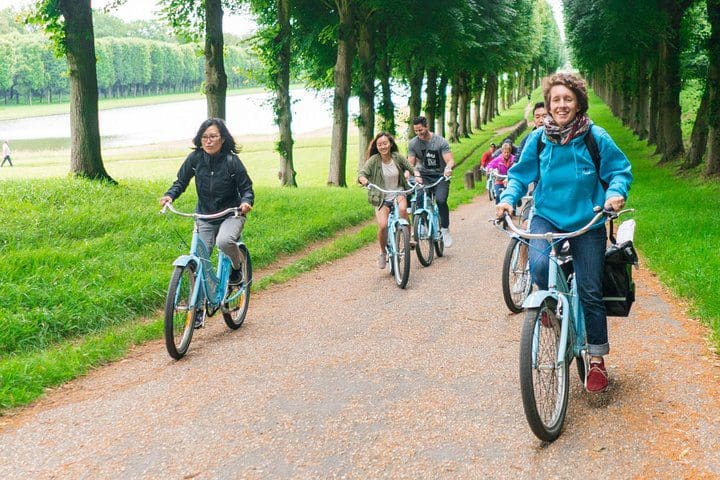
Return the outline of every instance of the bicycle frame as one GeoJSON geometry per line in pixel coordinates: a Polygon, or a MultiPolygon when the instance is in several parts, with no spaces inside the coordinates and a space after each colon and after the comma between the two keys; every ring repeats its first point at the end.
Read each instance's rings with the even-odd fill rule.
{"type": "Polygon", "coordinates": [[[430,221],[430,233],[434,241],[439,240],[440,236],[439,217],[439,211],[435,199],[435,193],[433,189],[436,186],[442,181],[448,181],[448,177],[442,176],[436,182],[431,185],[426,186],[422,184],[416,184],[417,189],[427,190],[427,192],[424,191],[422,197],[422,207],[413,207],[412,213],[414,215],[426,212],[430,221]]]}
{"type": "MultiPolygon", "coordinates": [[[[231,213],[239,214],[239,207],[230,208],[215,214],[207,215],[194,213],[188,214],[175,210],[171,203],[167,203],[160,213],[164,213],[166,208],[178,215],[195,218],[192,238],[189,253],[177,257],[172,266],[186,266],[193,261],[197,265],[196,278],[200,281],[196,281],[189,308],[198,310],[206,305],[212,310],[211,316],[220,307],[223,301],[230,301],[244,292],[238,290],[230,298],[226,298],[228,281],[232,267],[230,260],[222,251],[218,251],[218,261],[215,269],[210,258],[210,251],[200,238],[198,219],[214,219],[223,217],[231,213]]],[[[237,245],[242,249],[246,249],[245,245],[240,237],[237,245]]],[[[248,279],[248,289],[252,280],[248,279]]]]}
{"type": "MultiPolygon", "coordinates": [[[[567,349],[568,345],[572,345],[572,355],[580,359],[587,347],[584,313],[581,306],[576,283],[572,277],[566,278],[559,262],[557,254],[558,246],[566,239],[584,234],[604,217],[606,220],[616,218],[622,214],[633,211],[633,209],[627,209],[616,213],[600,210],[587,225],[576,231],[565,233],[555,233],[533,234],[518,228],[514,225],[510,216],[506,214],[503,222],[514,232],[514,236],[529,245],[529,239],[545,239],[550,245],[549,263],[548,270],[548,288],[531,293],[523,303],[523,309],[539,308],[548,297],[555,300],[557,309],[556,314],[561,320],[561,332],[558,352],[556,361],[558,365],[569,359],[567,349]]],[[[533,348],[533,357],[537,348],[533,348]]]]}

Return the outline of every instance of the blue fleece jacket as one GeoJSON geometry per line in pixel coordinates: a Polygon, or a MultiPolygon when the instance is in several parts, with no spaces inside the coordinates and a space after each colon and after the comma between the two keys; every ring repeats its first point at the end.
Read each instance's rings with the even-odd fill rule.
{"type": "Polygon", "coordinates": [[[604,205],[606,199],[615,196],[627,197],[632,180],[631,165],[624,153],[620,150],[606,131],[599,126],[593,125],[592,129],[600,154],[599,176],[582,135],[563,145],[555,144],[547,140],[544,129],[537,129],[530,133],[519,160],[508,172],[508,185],[500,197],[500,202],[515,205],[527,191],[529,184],[537,182],[534,192],[535,213],[554,224],[563,231],[571,231],[581,228],[594,216],[593,207],[604,205]],[[537,144],[541,137],[545,145],[538,159],[537,144]],[[604,192],[599,177],[608,183],[608,189],[604,192]]]}

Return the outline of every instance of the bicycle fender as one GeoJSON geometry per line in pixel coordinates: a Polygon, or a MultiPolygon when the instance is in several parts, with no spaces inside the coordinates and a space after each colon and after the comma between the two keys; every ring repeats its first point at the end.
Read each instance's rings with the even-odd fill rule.
{"type": "Polygon", "coordinates": [[[180,266],[184,267],[188,265],[191,261],[194,261],[197,265],[199,264],[199,260],[196,256],[190,255],[181,255],[173,262],[173,266],[180,266]]]}
{"type": "Polygon", "coordinates": [[[400,218],[398,221],[399,224],[402,225],[409,226],[409,222],[405,219],[404,218],[400,218]]]}
{"type": "Polygon", "coordinates": [[[530,294],[525,300],[522,305],[523,309],[535,308],[539,308],[542,304],[545,299],[550,297],[557,300],[557,296],[545,290],[546,291],[537,291],[530,294]]]}
{"type": "Polygon", "coordinates": [[[245,254],[246,256],[248,267],[248,285],[252,285],[252,278],[253,274],[252,269],[252,262],[251,258],[250,253],[247,247],[244,243],[239,243],[238,246],[245,254]]]}

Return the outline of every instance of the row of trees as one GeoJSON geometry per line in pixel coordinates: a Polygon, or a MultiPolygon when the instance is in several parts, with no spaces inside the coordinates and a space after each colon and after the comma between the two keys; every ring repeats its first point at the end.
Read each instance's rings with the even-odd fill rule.
{"type": "Polygon", "coordinates": [[[692,169],[704,163],[703,173],[708,176],[720,174],[720,0],[640,0],[630,3],[619,0],[588,0],[584,2],[565,1],[565,16],[574,20],[567,23],[568,36],[574,63],[591,79],[595,90],[639,137],[658,147],[656,152],[662,154],[661,163],[680,161],[680,169],[692,169]],[[683,83],[695,79],[702,87],[702,99],[696,115],[689,148],[685,149],[681,128],[682,113],[680,94],[683,83]]]}
{"type": "MultiPolygon", "coordinates": [[[[360,98],[360,116],[356,119],[361,135],[358,163],[364,159],[364,152],[377,127],[394,132],[398,123],[406,124],[409,119],[423,112],[443,133],[447,124],[449,139],[456,141],[491,119],[503,102],[508,103],[537,85],[539,78],[563,64],[559,32],[545,0],[325,0],[158,0],[165,17],[177,32],[205,38],[205,89],[208,116],[224,117],[227,82],[222,25],[224,10],[237,11],[249,4],[261,24],[255,45],[263,65],[264,79],[275,93],[275,113],[280,132],[281,177],[283,185],[296,186],[292,155],[292,123],[289,81],[292,76],[318,88],[334,88],[333,127],[328,185],[345,186],[349,96],[354,93],[360,98]],[[391,80],[406,84],[410,89],[409,116],[397,122],[390,90],[391,80]],[[476,105],[474,119],[470,115],[472,103],[476,105]]],[[[92,178],[109,178],[102,164],[97,123],[98,77],[90,0],[36,0],[30,21],[41,26],[67,60],[71,89],[71,172],[92,178]]]]}
{"type": "Polygon", "coordinates": [[[268,74],[269,85],[276,93],[276,115],[280,130],[281,178],[284,185],[295,185],[295,173],[292,166],[292,147],[290,99],[287,87],[290,73],[300,76],[313,86],[334,88],[334,120],[328,185],[345,186],[346,153],[348,122],[348,99],[353,93],[359,97],[360,114],[356,121],[360,131],[358,163],[362,163],[367,145],[372,139],[376,127],[395,133],[398,124],[390,92],[391,79],[409,86],[408,117],[400,119],[403,126],[413,117],[423,113],[439,133],[445,134],[452,141],[457,141],[492,118],[500,104],[510,103],[536,85],[540,77],[554,70],[563,63],[559,32],[545,0],[322,0],[248,0],[261,25],[257,47],[268,74]],[[474,103],[475,116],[471,118],[471,107],[474,103]]]}
{"type": "MultiPolygon", "coordinates": [[[[204,60],[199,56],[197,46],[193,44],[181,44],[142,39],[105,37],[96,40],[97,72],[97,81],[100,94],[107,98],[114,97],[197,91],[204,80],[204,60]]],[[[69,92],[66,61],[54,54],[52,44],[41,35],[13,35],[0,36],[0,57],[4,58],[0,65],[0,94],[6,102],[48,102],[68,98],[69,92]]],[[[228,86],[234,88],[258,84],[251,72],[260,70],[260,65],[255,56],[250,54],[246,49],[233,46],[225,48],[225,60],[228,72],[228,86]]]]}

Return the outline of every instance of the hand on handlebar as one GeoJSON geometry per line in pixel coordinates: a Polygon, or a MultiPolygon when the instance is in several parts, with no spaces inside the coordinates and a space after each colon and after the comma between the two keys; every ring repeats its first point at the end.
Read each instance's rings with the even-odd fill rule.
{"type": "Polygon", "coordinates": [[[609,198],[605,201],[604,208],[606,210],[611,210],[617,212],[623,208],[625,204],[625,199],[621,196],[614,196],[609,198]]]}
{"type": "Polygon", "coordinates": [[[495,214],[497,219],[499,220],[503,219],[506,213],[510,215],[512,215],[513,209],[513,207],[509,204],[505,202],[500,202],[502,203],[497,204],[495,210],[495,214]]]}
{"type": "Polygon", "coordinates": [[[240,206],[240,213],[244,215],[245,214],[252,210],[253,206],[246,202],[242,202],[240,206]]]}
{"type": "Polygon", "coordinates": [[[166,196],[161,197],[159,200],[161,206],[165,206],[167,203],[171,203],[173,200],[171,197],[166,195],[166,196]]]}

